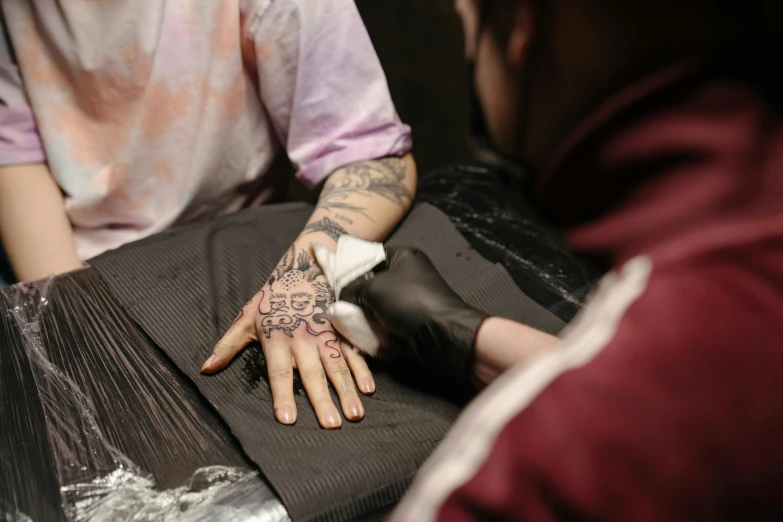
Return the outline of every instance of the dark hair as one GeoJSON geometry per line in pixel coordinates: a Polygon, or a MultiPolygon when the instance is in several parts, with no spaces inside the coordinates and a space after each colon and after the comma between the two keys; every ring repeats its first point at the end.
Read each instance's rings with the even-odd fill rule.
{"type": "Polygon", "coordinates": [[[513,28],[513,23],[514,17],[511,15],[518,0],[476,0],[479,4],[479,27],[481,31],[489,29],[503,43],[507,42],[513,28]]]}
{"type": "MultiPolygon", "coordinates": [[[[667,2],[676,7],[700,7],[719,19],[731,20],[735,25],[740,24],[749,29],[783,29],[783,0],[746,0],[739,4],[734,0],[637,0],[629,2],[628,0],[582,0],[592,2],[596,8],[607,13],[636,8],[641,9],[657,9],[667,2]]],[[[512,15],[519,0],[475,0],[479,5],[479,12],[481,27],[491,29],[502,41],[506,41],[513,27],[514,19],[512,15]]],[[[539,12],[546,8],[547,0],[534,2],[535,9],[539,12]]]]}

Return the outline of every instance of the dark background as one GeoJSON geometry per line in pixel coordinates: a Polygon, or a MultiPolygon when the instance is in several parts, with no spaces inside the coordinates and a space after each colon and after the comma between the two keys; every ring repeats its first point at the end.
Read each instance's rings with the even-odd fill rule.
{"type": "Polygon", "coordinates": [[[387,76],[392,96],[402,120],[413,128],[414,154],[421,175],[440,165],[470,158],[467,148],[467,92],[461,24],[454,8],[454,0],[355,0],[358,6],[387,76]]]}

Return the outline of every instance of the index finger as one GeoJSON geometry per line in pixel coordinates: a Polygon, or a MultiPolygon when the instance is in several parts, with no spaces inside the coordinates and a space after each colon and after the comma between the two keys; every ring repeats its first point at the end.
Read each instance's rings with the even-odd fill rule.
{"type": "Polygon", "coordinates": [[[257,338],[255,334],[253,321],[252,317],[245,313],[245,308],[252,302],[252,298],[239,312],[226,332],[215,346],[211,355],[206,361],[201,369],[201,373],[211,374],[225,368],[238,353],[243,350],[246,345],[257,338]]]}

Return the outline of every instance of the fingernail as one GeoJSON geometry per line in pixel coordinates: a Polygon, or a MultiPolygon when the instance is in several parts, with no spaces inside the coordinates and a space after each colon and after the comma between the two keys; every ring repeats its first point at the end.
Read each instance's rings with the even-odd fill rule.
{"type": "Polygon", "coordinates": [[[341,420],[339,414],[335,411],[327,413],[324,417],[324,427],[327,429],[335,429],[341,427],[341,420]]]}
{"type": "Polygon", "coordinates": [[[368,378],[361,381],[360,385],[360,389],[363,393],[370,394],[374,393],[375,389],[375,385],[374,380],[368,378]]]}
{"type": "Polygon", "coordinates": [[[277,417],[278,421],[283,424],[290,425],[294,424],[296,420],[296,413],[293,407],[288,406],[284,406],[276,409],[277,417]]]}
{"type": "Polygon", "coordinates": [[[217,356],[215,355],[217,354],[213,354],[213,355],[209,357],[202,367],[201,370],[202,373],[208,370],[208,369],[215,360],[217,356]]]}
{"type": "Polygon", "coordinates": [[[362,418],[364,413],[361,404],[357,403],[354,403],[349,405],[347,409],[348,411],[347,417],[352,420],[357,420],[362,418]]]}

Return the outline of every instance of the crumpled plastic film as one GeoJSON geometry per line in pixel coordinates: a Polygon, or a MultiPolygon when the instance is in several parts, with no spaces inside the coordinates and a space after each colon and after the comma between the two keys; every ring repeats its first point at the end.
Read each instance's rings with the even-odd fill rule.
{"type": "Polygon", "coordinates": [[[204,521],[208,520],[282,522],[290,519],[272,490],[250,466],[224,429],[194,391],[178,380],[175,371],[126,317],[95,274],[89,271],[10,288],[0,293],[0,462],[0,520],[25,521],[204,521]]]}
{"type": "Polygon", "coordinates": [[[277,522],[289,519],[281,503],[259,496],[259,484],[255,473],[235,468],[214,466],[197,470],[191,479],[181,487],[160,491],[156,489],[154,481],[121,468],[90,483],[63,487],[62,490],[75,500],[71,519],[77,522],[126,520],[141,521],[186,521],[190,522],[231,521],[277,522]]]}

